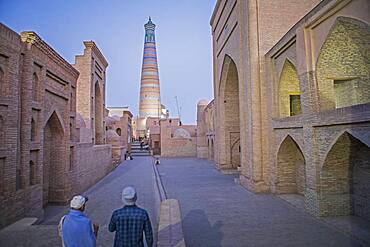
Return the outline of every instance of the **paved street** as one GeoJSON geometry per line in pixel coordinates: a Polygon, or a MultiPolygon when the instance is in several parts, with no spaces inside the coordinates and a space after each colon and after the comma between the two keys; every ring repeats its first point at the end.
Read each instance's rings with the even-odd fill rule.
{"type": "MultiPolygon", "coordinates": [[[[94,222],[96,222],[101,225],[98,240],[98,246],[113,246],[113,242],[114,234],[110,233],[107,229],[112,211],[122,206],[121,195],[122,190],[125,186],[132,185],[137,189],[138,197],[138,205],[148,209],[152,221],[152,225],[155,229],[157,226],[156,204],[154,194],[154,176],[150,157],[136,157],[131,161],[126,161],[84,194],[89,197],[86,212],[94,222]]],[[[28,246],[26,247],[41,246],[49,247],[54,246],[61,246],[61,241],[57,234],[57,225],[61,217],[68,209],[68,207],[57,207],[48,207],[46,219],[39,225],[34,225],[30,226],[27,219],[17,224],[4,229],[0,233],[0,246],[5,247],[28,246]],[[25,225],[21,224],[25,221],[25,225]]]]}
{"type": "MultiPolygon", "coordinates": [[[[185,239],[188,247],[202,247],[273,246],[362,246],[360,242],[329,224],[323,222],[302,211],[295,208],[283,200],[273,195],[257,195],[249,192],[241,186],[234,183],[234,175],[224,175],[215,169],[211,163],[205,160],[189,158],[162,158],[159,171],[168,198],[178,199],[181,206],[185,239]]],[[[125,162],[85,193],[90,198],[87,207],[87,214],[101,226],[98,241],[98,246],[112,246],[114,235],[106,230],[112,211],[121,206],[121,189],[128,185],[136,186],[138,193],[138,204],[148,210],[152,220],[153,227],[157,228],[157,203],[154,191],[154,178],[151,157],[135,157],[134,160],[125,162]]],[[[60,239],[57,235],[57,225],[60,218],[69,208],[53,206],[47,208],[45,220],[39,225],[30,225],[33,219],[26,219],[0,231],[0,247],[35,246],[61,246],[60,239]]],[[[369,225],[365,225],[361,228],[353,228],[357,231],[364,231],[369,225]]]]}
{"type": "Polygon", "coordinates": [[[249,192],[239,185],[235,184],[231,175],[224,175],[219,172],[208,161],[190,158],[186,159],[161,159],[159,170],[168,198],[174,198],[179,199],[182,212],[185,240],[188,247],[206,247],[228,246],[232,247],[245,246],[301,246],[361,246],[359,242],[355,240],[345,233],[340,232],[332,226],[316,219],[310,215],[294,208],[281,199],[272,195],[257,195],[249,192]]]}

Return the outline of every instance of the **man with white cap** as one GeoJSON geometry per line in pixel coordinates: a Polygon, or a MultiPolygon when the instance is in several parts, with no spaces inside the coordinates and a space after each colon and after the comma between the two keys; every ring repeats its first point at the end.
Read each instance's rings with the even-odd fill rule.
{"type": "Polygon", "coordinates": [[[70,209],[69,213],[61,218],[59,225],[59,234],[62,238],[63,244],[64,247],[96,247],[96,235],[98,230],[98,226],[92,223],[92,222],[83,212],[85,209],[86,203],[89,198],[79,195],[74,196],[70,203],[70,209]]]}
{"type": "Polygon", "coordinates": [[[153,243],[153,237],[152,228],[149,216],[146,210],[143,209],[136,206],[137,195],[135,189],[130,186],[123,189],[122,196],[122,200],[124,204],[125,204],[123,208],[118,209],[113,212],[109,226],[109,232],[115,232],[114,247],[144,247],[143,235],[143,231],[145,233],[145,237],[148,247],[152,247],[153,243]]]}

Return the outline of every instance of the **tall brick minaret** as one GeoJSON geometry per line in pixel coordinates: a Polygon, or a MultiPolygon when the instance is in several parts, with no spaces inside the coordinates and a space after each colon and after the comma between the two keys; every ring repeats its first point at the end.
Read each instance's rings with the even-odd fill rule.
{"type": "Polygon", "coordinates": [[[149,16],[149,21],[144,25],[145,29],[145,36],[143,58],[141,77],[140,97],[139,102],[139,117],[143,119],[149,117],[161,117],[160,87],[157,58],[155,38],[155,25],[149,16]]]}

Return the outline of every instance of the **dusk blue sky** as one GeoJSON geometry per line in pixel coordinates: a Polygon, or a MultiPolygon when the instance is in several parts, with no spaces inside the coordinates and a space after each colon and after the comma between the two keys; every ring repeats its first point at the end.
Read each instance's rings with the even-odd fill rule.
{"type": "Polygon", "coordinates": [[[129,106],[132,112],[137,115],[144,34],[144,25],[150,15],[156,26],[156,37],[161,88],[161,95],[162,103],[166,105],[172,117],[177,117],[175,96],[177,96],[182,109],[182,119],[184,123],[196,123],[196,103],[203,98],[211,100],[213,96],[212,81],[212,51],[211,32],[209,22],[216,0],[187,0],[183,1],[167,0],[117,0],[113,1],[61,0],[0,0],[0,21],[17,32],[30,30],[34,31],[68,61],[74,64],[74,56],[83,52],[83,40],[94,40],[110,64],[107,73],[106,106],[129,106]]]}

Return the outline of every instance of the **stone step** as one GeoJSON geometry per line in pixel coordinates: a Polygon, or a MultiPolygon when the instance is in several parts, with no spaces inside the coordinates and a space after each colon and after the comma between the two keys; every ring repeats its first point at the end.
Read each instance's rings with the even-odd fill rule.
{"type": "Polygon", "coordinates": [[[151,154],[149,153],[133,153],[130,155],[135,156],[151,156],[151,154]]]}

